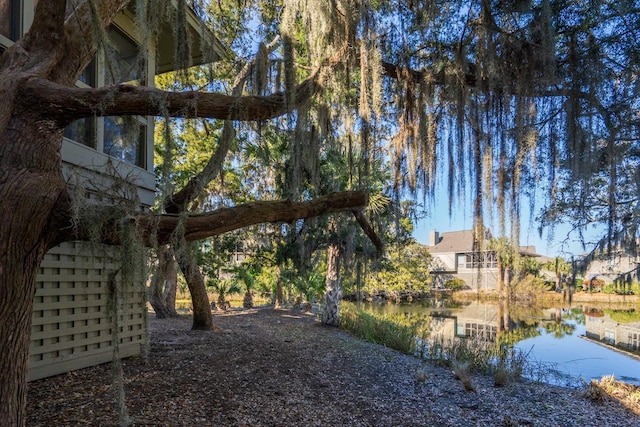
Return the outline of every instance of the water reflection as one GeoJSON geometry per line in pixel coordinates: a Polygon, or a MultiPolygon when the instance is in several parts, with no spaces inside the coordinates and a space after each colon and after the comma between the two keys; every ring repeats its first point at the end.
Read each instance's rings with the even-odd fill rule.
{"type": "Polygon", "coordinates": [[[611,346],[640,356],[640,313],[634,309],[624,310],[616,310],[606,309],[604,310],[592,309],[585,312],[586,324],[586,329],[585,338],[592,340],[597,343],[611,346]]]}
{"type": "Polygon", "coordinates": [[[483,303],[475,302],[463,304],[442,300],[428,303],[398,305],[390,304],[365,305],[365,309],[379,312],[403,314],[412,317],[418,314],[428,314],[431,339],[450,340],[472,339],[480,343],[493,343],[522,351],[533,366],[530,372],[537,371],[536,379],[560,385],[577,386],[581,380],[599,379],[603,376],[612,374],[623,381],[640,385],[640,313],[635,307],[602,304],[576,305],[570,308],[558,307],[545,308],[509,303],[503,300],[499,303],[483,303]]]}

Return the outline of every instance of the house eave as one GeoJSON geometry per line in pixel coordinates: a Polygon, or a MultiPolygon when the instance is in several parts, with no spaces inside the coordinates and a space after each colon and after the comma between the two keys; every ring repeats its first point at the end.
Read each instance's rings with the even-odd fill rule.
{"type": "MultiPolygon", "coordinates": [[[[186,5],[186,18],[189,50],[189,54],[187,66],[195,66],[219,61],[229,56],[229,52],[212,32],[208,29],[190,6],[186,5]]],[[[177,70],[182,67],[175,63],[176,55],[176,41],[173,22],[165,21],[161,25],[156,45],[156,59],[155,70],[156,74],[160,74],[177,70]]],[[[178,1],[185,1],[183,0],[172,0],[172,5],[177,11],[178,5],[178,1]]],[[[135,12],[130,5],[126,12],[134,16],[135,12]]]]}

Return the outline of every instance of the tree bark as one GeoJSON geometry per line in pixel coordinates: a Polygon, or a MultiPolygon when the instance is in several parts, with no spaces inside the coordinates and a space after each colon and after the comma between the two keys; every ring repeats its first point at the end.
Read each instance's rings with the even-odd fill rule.
{"type": "Polygon", "coordinates": [[[159,248],[158,264],[151,282],[149,293],[149,301],[155,312],[157,318],[177,317],[177,313],[175,310],[175,299],[177,283],[177,274],[173,252],[168,248],[159,248]]]}
{"type": "Polygon", "coordinates": [[[275,287],[274,308],[280,308],[284,306],[284,297],[282,283],[282,266],[278,264],[277,271],[277,275],[275,287]]]}
{"type": "MultiPolygon", "coordinates": [[[[147,86],[136,86],[124,84],[99,88],[83,88],[71,87],[33,76],[23,85],[22,96],[27,97],[40,105],[43,113],[48,115],[60,125],[64,126],[79,118],[96,116],[133,115],[184,117],[192,118],[199,117],[227,120],[260,121],[278,117],[291,111],[293,107],[286,102],[286,93],[280,92],[265,96],[250,96],[236,97],[219,93],[210,93],[197,91],[177,92],[170,92],[147,86]]],[[[299,105],[312,97],[319,89],[315,74],[297,86],[294,105],[299,105]]]]}
{"type": "Polygon", "coordinates": [[[325,293],[323,299],[323,307],[321,319],[322,323],[326,325],[339,326],[339,306],[342,292],[341,287],[340,271],[341,249],[338,243],[330,243],[327,249],[327,263],[326,284],[325,293]]]}
{"type": "Polygon", "coordinates": [[[4,236],[0,236],[0,252],[5,255],[0,256],[0,317],[3,323],[0,332],[0,418],[4,426],[20,426],[25,424],[25,413],[27,390],[28,360],[32,317],[33,313],[33,301],[35,293],[35,276],[43,256],[44,251],[40,247],[30,254],[21,259],[15,259],[9,248],[11,240],[5,240],[4,236]]]}
{"type": "Polygon", "coordinates": [[[165,281],[164,298],[165,303],[167,311],[169,316],[174,317],[179,317],[179,316],[176,310],[176,300],[178,282],[176,261],[172,253],[172,256],[168,263],[167,273],[165,281]]]}
{"type": "MultiPolygon", "coordinates": [[[[8,113],[6,104],[0,107],[0,219],[0,316],[1,324],[0,331],[0,419],[5,426],[24,426],[26,401],[29,345],[37,272],[47,250],[52,247],[53,235],[49,228],[51,219],[55,216],[56,201],[66,189],[60,173],[61,167],[59,152],[63,135],[37,114],[18,114],[8,113]]],[[[15,83],[3,72],[0,76],[0,88],[4,101],[10,103],[14,100],[15,83]]]]}
{"type": "Polygon", "coordinates": [[[214,330],[211,308],[206,290],[206,286],[195,256],[193,252],[197,249],[193,244],[183,240],[180,244],[181,250],[176,256],[177,262],[186,280],[192,298],[193,316],[192,330],[202,330],[209,331],[214,330]]]}
{"type": "Polygon", "coordinates": [[[369,238],[376,248],[376,257],[382,257],[384,250],[384,246],[381,240],[373,228],[370,224],[362,210],[351,210],[358,223],[362,229],[369,238]]]}
{"type": "MultiPolygon", "coordinates": [[[[151,247],[153,243],[162,244],[171,243],[177,228],[184,227],[184,238],[188,241],[200,240],[256,224],[265,223],[289,222],[299,219],[304,219],[367,206],[368,192],[359,190],[331,193],[305,202],[296,202],[288,200],[278,201],[259,201],[216,210],[208,213],[187,215],[186,218],[175,215],[139,214],[136,219],[146,238],[146,243],[151,247]]],[[[73,227],[69,216],[57,223],[57,243],[75,240],[90,240],[89,231],[81,226],[73,227]]],[[[102,232],[102,243],[116,245],[121,243],[120,229],[117,223],[107,224],[102,232]]]]}

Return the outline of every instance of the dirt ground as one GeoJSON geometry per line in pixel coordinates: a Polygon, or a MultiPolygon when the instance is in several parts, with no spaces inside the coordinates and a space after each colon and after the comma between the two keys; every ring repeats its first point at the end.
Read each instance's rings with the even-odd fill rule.
{"type": "MultiPolygon", "coordinates": [[[[521,381],[495,388],[491,379],[483,376],[473,377],[474,391],[466,391],[450,371],[380,346],[361,341],[336,328],[322,326],[313,315],[297,310],[249,309],[214,314],[214,322],[223,332],[190,331],[191,317],[161,320],[150,319],[151,338],[148,358],[130,358],[123,361],[127,416],[130,425],[179,426],[559,426],[640,426],[640,418],[615,401],[595,402],[586,398],[582,392],[521,381]]],[[[118,389],[113,383],[110,363],[30,383],[28,399],[28,426],[110,426],[119,424],[117,399],[118,389]]]]}

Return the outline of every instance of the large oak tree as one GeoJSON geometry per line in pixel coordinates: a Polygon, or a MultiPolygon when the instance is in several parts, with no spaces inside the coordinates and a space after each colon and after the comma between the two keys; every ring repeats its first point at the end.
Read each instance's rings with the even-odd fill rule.
{"type": "MultiPolygon", "coordinates": [[[[298,102],[309,98],[316,89],[314,76],[296,87],[290,98],[281,93],[265,96],[234,97],[216,93],[191,92],[183,93],[164,92],[153,88],[124,85],[94,89],[75,88],[75,81],[97,52],[101,32],[96,30],[96,24],[106,29],[113,20],[130,2],[125,0],[83,1],[48,0],[39,2],[31,29],[2,55],[0,66],[0,93],[3,97],[0,113],[0,259],[0,393],[0,419],[9,425],[24,425],[29,337],[37,271],[45,253],[54,246],[65,241],[89,239],[90,232],[74,219],[73,199],[62,173],[61,146],[64,127],[76,119],[99,115],[159,115],[218,118],[225,120],[264,120],[292,110],[298,102]]],[[[362,208],[366,203],[366,192],[330,194],[307,202],[260,202],[181,219],[176,215],[133,214],[132,218],[148,238],[152,233],[154,242],[166,244],[179,223],[183,226],[185,240],[199,239],[261,222],[288,221],[346,209],[362,208]]],[[[100,235],[103,243],[118,244],[121,238],[119,220],[104,222],[100,235]]]]}
{"type": "MultiPolygon", "coordinates": [[[[290,155],[304,163],[288,185],[293,200],[302,200],[301,194],[316,196],[328,191],[299,185],[315,173],[313,164],[322,145],[347,154],[349,188],[370,188],[371,170],[388,161],[393,180],[386,189],[398,201],[406,188],[413,196],[421,189],[431,196],[441,169],[451,200],[472,194],[477,231],[482,234],[484,213],[496,213],[503,232],[506,218],[512,218],[511,235],[517,245],[522,196],[547,197],[555,218],[570,206],[557,192],[564,187],[579,190],[574,199],[587,200],[595,177],[608,185],[600,219],[608,224],[609,234],[637,238],[638,222],[637,185],[626,185],[620,198],[619,175],[626,169],[637,170],[638,146],[637,106],[640,9],[635,0],[586,2],[574,0],[513,1],[417,0],[358,1],[354,0],[261,2],[212,1],[213,8],[256,6],[250,23],[269,39],[279,31],[283,41],[277,57],[271,57],[271,70],[278,70],[284,90],[268,94],[269,85],[260,87],[252,96],[197,91],[167,92],[154,88],[123,85],[92,89],[77,88],[74,83],[98,50],[102,32],[131,1],[123,0],[39,0],[32,27],[0,59],[0,263],[0,419],[23,425],[29,335],[36,271],[46,251],[58,243],[93,235],[74,219],[74,204],[61,172],[62,129],[76,119],[98,115],[151,115],[249,121],[265,120],[286,114],[307,120],[285,129],[296,136],[290,155]],[[632,159],[622,160],[619,153],[628,153],[632,159]]],[[[286,202],[242,207],[250,219],[226,211],[187,219],[185,238],[196,239],[260,221],[289,220],[336,210],[363,207],[366,197],[364,192],[347,192],[304,203],[286,202]],[[210,215],[237,220],[232,226],[210,215]]],[[[179,215],[134,215],[130,217],[160,243],[180,221],[179,215]]],[[[105,243],[119,243],[118,220],[105,223],[101,235],[105,243]]],[[[220,31],[236,31],[230,12],[210,23],[220,31]]],[[[637,173],[629,183],[637,184],[637,173]]]]}

